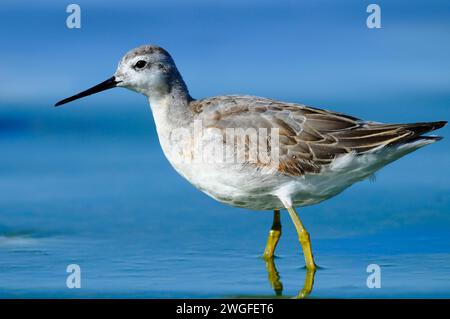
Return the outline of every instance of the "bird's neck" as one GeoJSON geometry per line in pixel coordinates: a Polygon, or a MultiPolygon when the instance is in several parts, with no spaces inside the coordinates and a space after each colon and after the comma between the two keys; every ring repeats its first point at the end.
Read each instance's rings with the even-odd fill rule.
{"type": "Polygon", "coordinates": [[[193,99],[189,94],[188,90],[181,76],[177,76],[172,79],[171,83],[168,83],[167,87],[157,92],[153,91],[148,97],[159,138],[162,145],[164,146],[174,130],[182,128],[188,128],[192,125],[194,116],[189,104],[193,99]]]}
{"type": "Polygon", "coordinates": [[[173,144],[173,136],[178,136],[177,132],[179,133],[190,129],[194,121],[194,115],[192,110],[189,106],[189,103],[193,100],[190,96],[183,81],[182,83],[174,83],[170,91],[165,94],[153,94],[148,97],[149,102],[152,112],[160,144],[166,157],[178,171],[176,161],[173,160],[173,153],[176,149],[173,144]]]}

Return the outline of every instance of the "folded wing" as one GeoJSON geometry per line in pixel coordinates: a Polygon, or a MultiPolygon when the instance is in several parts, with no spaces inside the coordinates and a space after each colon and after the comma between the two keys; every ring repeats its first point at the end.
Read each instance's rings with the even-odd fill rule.
{"type": "MultiPolygon", "coordinates": [[[[297,176],[318,173],[326,166],[332,163],[334,159],[345,154],[352,153],[359,155],[386,147],[413,142],[418,138],[429,139],[438,139],[438,137],[427,137],[421,135],[445,126],[446,121],[425,123],[397,124],[386,124],[363,121],[352,116],[297,104],[285,103],[268,99],[245,96],[222,96],[192,102],[191,107],[205,122],[205,126],[223,129],[230,128],[265,128],[270,129],[277,128],[279,133],[279,157],[277,170],[283,174],[297,176]]],[[[270,140],[267,141],[267,149],[271,148],[270,140]]]]}

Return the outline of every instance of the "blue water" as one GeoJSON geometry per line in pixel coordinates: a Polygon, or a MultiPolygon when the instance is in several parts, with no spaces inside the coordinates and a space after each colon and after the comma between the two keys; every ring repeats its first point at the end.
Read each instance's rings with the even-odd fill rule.
{"type": "MultiPolygon", "coordinates": [[[[47,105],[3,105],[0,109],[1,128],[0,133],[0,290],[0,297],[247,297],[252,296],[274,297],[264,262],[261,258],[272,217],[270,213],[249,211],[222,205],[196,190],[175,173],[163,156],[158,143],[150,111],[143,99],[131,106],[75,105],[54,109],[47,105]],[[68,289],[66,267],[74,263],[81,266],[81,289],[68,289]]],[[[316,261],[322,268],[317,271],[311,298],[390,297],[450,297],[450,167],[449,138],[415,152],[380,171],[375,182],[365,181],[353,186],[341,195],[319,205],[303,208],[299,212],[312,237],[316,261]],[[373,262],[381,267],[381,289],[368,289],[366,267],[373,262]]],[[[364,99],[336,100],[335,109],[380,120],[425,120],[449,118],[448,97],[427,96],[410,98],[397,96],[360,105],[364,99]],[[434,102],[432,115],[426,106],[429,101],[434,102]],[[403,114],[404,110],[397,105],[408,105],[408,114],[403,114]]],[[[283,286],[282,297],[295,297],[303,286],[305,271],[299,243],[288,215],[282,215],[283,231],[275,262],[283,286]]],[[[449,128],[443,128],[439,134],[450,137],[449,128]]]]}
{"type": "MultiPolygon", "coordinates": [[[[157,43],[171,52],[194,97],[242,93],[314,105],[381,122],[412,122],[450,119],[450,3],[446,0],[379,0],[383,28],[375,30],[366,28],[367,4],[360,1],[302,0],[155,1],[133,0],[122,2],[79,0],[82,11],[82,29],[66,28],[66,3],[45,0],[37,2],[14,0],[0,4],[0,181],[0,297],[275,297],[264,262],[261,258],[272,219],[271,213],[250,211],[225,206],[200,193],[174,172],[160,151],[151,114],[145,98],[119,88],[55,109],[51,107],[55,102],[110,77],[123,53],[143,43],[157,43]],[[66,288],[66,266],[75,263],[81,267],[81,289],[66,288]]],[[[316,260],[321,267],[316,273],[311,298],[450,297],[450,127],[438,131],[445,139],[409,155],[379,172],[375,182],[363,181],[327,202],[298,210],[310,233],[316,260]],[[381,289],[366,288],[367,266],[374,263],[381,267],[381,289]]],[[[287,215],[282,213],[283,232],[275,261],[285,298],[297,295],[306,281],[304,264],[295,230],[287,215]]]]}

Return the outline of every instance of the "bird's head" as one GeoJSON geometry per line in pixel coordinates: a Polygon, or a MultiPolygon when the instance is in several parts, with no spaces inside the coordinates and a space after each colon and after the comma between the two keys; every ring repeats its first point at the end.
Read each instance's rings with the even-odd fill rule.
{"type": "Polygon", "coordinates": [[[83,97],[116,87],[123,87],[143,94],[151,98],[157,98],[162,97],[170,93],[174,86],[187,92],[186,87],[178,71],[172,58],[168,52],[159,46],[153,45],[146,45],[134,49],[128,52],[120,61],[114,75],[107,80],[91,88],[66,99],[62,100],[55,104],[55,107],[83,97]]]}

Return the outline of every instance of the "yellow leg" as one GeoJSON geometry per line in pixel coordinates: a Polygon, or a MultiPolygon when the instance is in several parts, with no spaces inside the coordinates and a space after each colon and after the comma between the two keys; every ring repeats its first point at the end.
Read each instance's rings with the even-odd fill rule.
{"type": "Polygon", "coordinates": [[[281,235],[280,209],[279,211],[277,208],[274,212],[273,222],[270,232],[269,230],[269,234],[266,246],[263,256],[263,258],[267,260],[273,258],[276,247],[278,242],[281,235]]]}
{"type": "Polygon", "coordinates": [[[315,264],[312,252],[309,233],[306,230],[296,212],[294,207],[287,208],[287,209],[292,220],[296,228],[300,242],[302,247],[306,265],[307,270],[315,270],[317,266],[315,264]]]}

